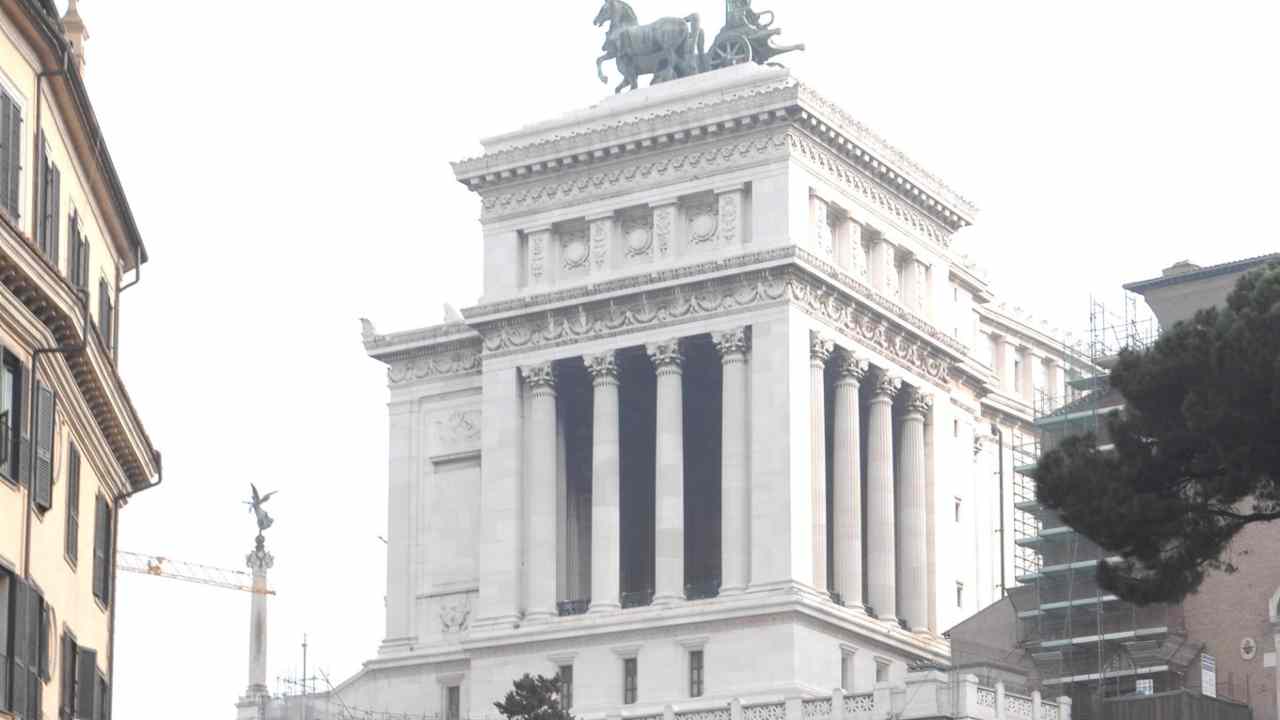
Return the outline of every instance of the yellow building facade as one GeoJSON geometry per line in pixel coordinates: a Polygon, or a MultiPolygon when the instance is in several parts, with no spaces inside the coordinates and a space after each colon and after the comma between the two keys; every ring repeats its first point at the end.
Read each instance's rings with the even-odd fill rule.
{"type": "Polygon", "coordinates": [[[74,3],[62,17],[51,0],[0,0],[0,487],[0,719],[110,717],[117,517],[130,496],[161,481],[160,457],[147,436],[117,371],[120,293],[136,281],[146,254],[82,81],[84,28],[74,3]]]}

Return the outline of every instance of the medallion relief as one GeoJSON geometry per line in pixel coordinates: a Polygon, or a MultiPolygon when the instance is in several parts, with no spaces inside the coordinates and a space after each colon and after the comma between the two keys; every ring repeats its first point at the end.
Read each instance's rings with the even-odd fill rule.
{"type": "Polygon", "coordinates": [[[655,218],[653,212],[647,209],[629,211],[622,216],[622,235],[627,259],[647,258],[651,255],[654,245],[654,222],[655,218]]]}
{"type": "Polygon", "coordinates": [[[588,244],[586,229],[565,231],[561,235],[561,255],[564,271],[571,271],[586,267],[590,256],[590,248],[588,244]]]}
{"type": "Polygon", "coordinates": [[[697,246],[704,245],[715,240],[719,224],[718,210],[712,201],[699,201],[686,206],[687,227],[690,244],[697,246]]]}

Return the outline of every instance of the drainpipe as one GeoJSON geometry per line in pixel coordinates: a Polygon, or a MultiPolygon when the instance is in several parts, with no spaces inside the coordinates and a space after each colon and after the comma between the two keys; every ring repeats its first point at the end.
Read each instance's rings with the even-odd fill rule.
{"type": "Polygon", "coordinates": [[[998,469],[1000,525],[998,530],[1000,541],[1000,582],[1001,598],[1007,594],[1006,575],[1006,542],[1005,500],[1004,481],[1005,476],[1004,461],[1004,436],[1002,431],[994,421],[991,425],[992,434],[998,438],[998,469]]]}

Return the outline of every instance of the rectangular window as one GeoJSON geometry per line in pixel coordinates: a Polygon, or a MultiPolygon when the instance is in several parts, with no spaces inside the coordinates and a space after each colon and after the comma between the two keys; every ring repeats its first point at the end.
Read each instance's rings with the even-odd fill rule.
{"type": "Polygon", "coordinates": [[[964,587],[963,583],[956,582],[956,608],[964,608],[964,587]]]}
{"type": "Polygon", "coordinates": [[[93,580],[94,595],[104,608],[109,605],[111,598],[111,582],[110,567],[113,517],[111,505],[104,496],[98,495],[96,502],[93,580]]]}
{"type": "Polygon", "coordinates": [[[446,687],[446,697],[445,720],[460,720],[460,686],[456,685],[446,687]]]}
{"type": "Polygon", "coordinates": [[[39,250],[56,268],[59,264],[59,247],[60,237],[59,226],[61,213],[60,206],[60,173],[56,165],[49,159],[45,138],[41,132],[37,147],[38,154],[36,168],[39,175],[38,191],[40,212],[37,217],[36,239],[39,250]]]}
{"type": "Polygon", "coordinates": [[[701,697],[704,692],[704,654],[702,650],[694,650],[689,653],[689,697],[694,698],[701,697]]]}
{"type": "Polygon", "coordinates": [[[958,523],[961,522],[962,499],[957,497],[954,502],[954,521],[958,523]]]}
{"type": "Polygon", "coordinates": [[[22,367],[17,357],[5,352],[0,378],[0,472],[16,484],[20,482],[19,476],[21,443],[19,442],[21,425],[22,367]]]}
{"type": "Polygon", "coordinates": [[[73,213],[69,218],[68,233],[68,243],[69,257],[67,269],[67,276],[70,283],[77,289],[84,293],[88,293],[89,265],[89,245],[83,234],[79,216],[73,213]]]}
{"type": "Polygon", "coordinates": [[[877,683],[889,682],[890,676],[890,666],[889,662],[882,660],[876,660],[876,673],[875,675],[877,683]]]}
{"type": "Polygon", "coordinates": [[[65,551],[66,558],[74,567],[78,562],[79,508],[80,478],[80,453],[74,443],[68,443],[67,484],[67,501],[65,551]]]}
{"type": "Polygon", "coordinates": [[[623,703],[627,705],[637,703],[637,658],[632,657],[623,659],[624,682],[623,703]]]}
{"type": "Polygon", "coordinates": [[[559,666],[557,675],[560,681],[560,697],[562,709],[568,710],[573,707],[573,665],[562,665],[559,666]]]}
{"type": "Polygon", "coordinates": [[[840,669],[841,687],[845,692],[849,692],[853,688],[851,674],[852,672],[853,658],[852,654],[846,651],[842,651],[840,669]]]}
{"type": "Polygon", "coordinates": [[[1013,384],[1015,392],[1021,392],[1023,383],[1022,376],[1022,370],[1023,364],[1020,359],[1013,359],[1013,384]]]}
{"type": "Polygon", "coordinates": [[[22,129],[21,108],[9,94],[0,91],[0,207],[12,220],[17,221],[21,216],[19,199],[21,183],[21,159],[22,129]]]}

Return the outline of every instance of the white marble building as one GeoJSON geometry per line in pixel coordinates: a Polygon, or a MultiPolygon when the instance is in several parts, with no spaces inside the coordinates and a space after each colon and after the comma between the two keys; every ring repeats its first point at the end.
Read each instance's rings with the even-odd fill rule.
{"type": "Polygon", "coordinates": [[[390,367],[390,496],[386,637],[375,659],[335,691],[347,706],[483,718],[521,673],[572,672],[572,712],[581,717],[648,716],[675,708],[724,707],[732,700],[830,697],[834,687],[859,695],[903,681],[912,662],[946,664],[949,646],[940,633],[1000,595],[1001,556],[1013,583],[1011,471],[1006,480],[1004,554],[993,422],[1009,438],[1029,430],[1036,393],[1061,397],[1072,362],[1051,336],[997,305],[984,279],[951,249],[951,237],[977,213],[968,201],[783,69],[742,65],[610,98],[590,108],[484,141],[484,155],[455,164],[455,175],[481,199],[485,266],[482,302],[442,325],[386,335],[365,326],[366,351],[390,367]]]}

